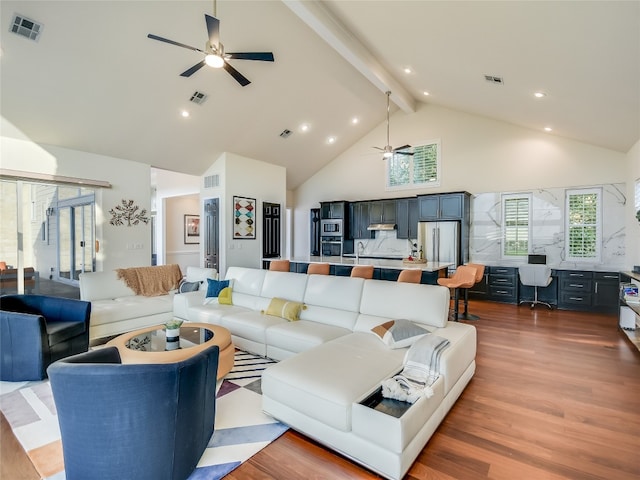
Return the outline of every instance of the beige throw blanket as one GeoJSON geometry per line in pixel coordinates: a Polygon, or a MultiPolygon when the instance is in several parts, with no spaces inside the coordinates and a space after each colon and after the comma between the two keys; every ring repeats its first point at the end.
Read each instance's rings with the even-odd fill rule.
{"type": "Polygon", "coordinates": [[[137,295],[150,296],[157,296],[166,294],[171,290],[177,289],[182,278],[182,274],[179,265],[178,264],[167,265],[143,267],[135,267],[116,270],[118,278],[124,280],[128,287],[132,289],[137,295]]]}

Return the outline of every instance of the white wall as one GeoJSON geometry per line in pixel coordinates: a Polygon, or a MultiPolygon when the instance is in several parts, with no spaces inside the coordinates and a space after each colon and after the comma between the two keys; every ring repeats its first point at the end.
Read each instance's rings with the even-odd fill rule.
{"type": "Polygon", "coordinates": [[[385,191],[385,163],[372,145],[384,146],[386,125],[382,124],[295,190],[294,234],[294,256],[306,256],[309,250],[309,209],[319,206],[320,201],[343,200],[351,201],[408,196],[419,194],[458,191],[467,191],[471,193],[517,191],[532,189],[623,183],[627,181],[626,164],[631,162],[624,154],[478,116],[433,105],[420,104],[416,113],[407,115],[400,111],[391,117],[391,145],[418,144],[435,139],[441,139],[442,167],[442,181],[440,187],[395,191],[385,191]]]}
{"type": "MultiPolygon", "coordinates": [[[[282,205],[282,225],[284,225],[284,211],[287,198],[286,181],[286,168],[230,153],[224,153],[207,171],[204,176],[218,174],[220,178],[220,186],[216,188],[201,189],[202,204],[205,199],[218,198],[220,211],[220,270],[222,277],[228,266],[241,266],[257,268],[261,268],[262,248],[262,202],[272,202],[282,205]],[[247,197],[256,199],[256,240],[238,240],[233,238],[233,196],[247,197]]],[[[281,230],[281,237],[283,241],[282,252],[287,248],[284,244],[285,237],[284,226],[281,230]]]]}
{"type": "Polygon", "coordinates": [[[2,168],[7,169],[105,181],[110,182],[113,188],[96,190],[96,237],[100,244],[100,251],[96,254],[97,270],[111,270],[116,268],[151,265],[151,235],[150,224],[142,223],[133,227],[109,225],[109,210],[120,204],[123,199],[133,201],[150,216],[150,166],[141,163],[54,146],[40,145],[28,140],[11,138],[2,136],[0,140],[0,155],[2,159],[2,168]]]}
{"type": "Polygon", "coordinates": [[[636,218],[635,200],[634,196],[635,192],[635,182],[640,180],[640,139],[631,149],[627,155],[626,175],[627,187],[627,206],[626,229],[627,233],[626,238],[627,239],[626,248],[627,253],[626,258],[626,264],[630,271],[634,265],[640,265],[640,223],[636,218]]]}

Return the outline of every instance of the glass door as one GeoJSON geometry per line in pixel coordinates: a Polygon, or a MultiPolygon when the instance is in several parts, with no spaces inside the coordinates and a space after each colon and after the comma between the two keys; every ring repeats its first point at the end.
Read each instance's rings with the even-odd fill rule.
{"type": "Polygon", "coordinates": [[[58,210],[59,252],[59,261],[58,276],[60,280],[78,285],[79,273],[94,271],[95,253],[95,226],[94,203],[70,204],[66,201],[64,205],[59,204],[58,210]]]}

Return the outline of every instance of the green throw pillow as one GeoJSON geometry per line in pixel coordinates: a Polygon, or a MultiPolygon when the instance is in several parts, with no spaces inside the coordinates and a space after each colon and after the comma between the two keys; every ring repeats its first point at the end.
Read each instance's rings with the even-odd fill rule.
{"type": "Polygon", "coordinates": [[[291,301],[276,297],[274,297],[271,301],[265,313],[269,315],[277,316],[290,321],[294,321],[298,320],[302,309],[306,308],[302,303],[291,301]]]}
{"type": "Polygon", "coordinates": [[[384,343],[392,349],[403,348],[411,345],[420,338],[430,333],[429,331],[421,327],[410,321],[401,319],[389,321],[375,327],[371,331],[384,343]]]}

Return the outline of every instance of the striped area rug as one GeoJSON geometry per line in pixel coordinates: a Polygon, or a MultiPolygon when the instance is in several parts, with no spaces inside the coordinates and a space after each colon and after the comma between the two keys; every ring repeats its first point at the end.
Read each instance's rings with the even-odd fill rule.
{"type": "MultiPolygon", "coordinates": [[[[215,431],[190,480],[219,480],[285,432],[289,428],[263,413],[261,406],[261,373],[275,361],[237,350],[234,367],[219,385],[217,396],[215,431]]],[[[48,381],[35,382],[0,382],[0,409],[8,420],[14,434],[28,455],[43,480],[65,480],[60,434],[51,389],[48,381]]]]}

